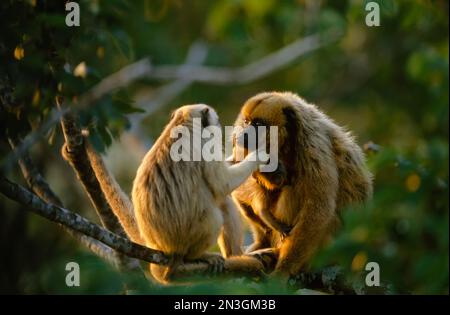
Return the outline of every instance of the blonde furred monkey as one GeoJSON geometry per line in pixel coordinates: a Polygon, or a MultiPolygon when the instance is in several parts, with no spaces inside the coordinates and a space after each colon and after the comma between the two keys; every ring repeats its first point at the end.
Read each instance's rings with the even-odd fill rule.
{"type": "MultiPolygon", "coordinates": [[[[170,121],[151,149],[145,156],[137,171],[132,190],[132,203],[115,181],[106,168],[101,159],[91,146],[87,146],[89,158],[106,198],[131,240],[154,249],[160,250],[174,258],[168,267],[154,264],[150,265],[151,274],[159,281],[165,283],[177,280],[172,277],[175,269],[184,262],[203,261],[208,262],[214,271],[220,271],[224,268],[231,270],[235,269],[253,271],[259,271],[263,269],[261,262],[251,257],[238,257],[227,259],[224,263],[222,255],[206,252],[210,247],[218,242],[224,257],[241,255],[242,236],[238,212],[229,194],[257,169],[260,164],[256,159],[256,151],[252,152],[245,160],[238,164],[230,165],[223,161],[174,161],[170,155],[171,145],[178,140],[170,136],[174,127],[184,126],[193,134],[193,121],[196,117],[201,120],[202,129],[211,126],[220,126],[217,114],[211,107],[202,104],[182,106],[173,113],[170,121]]],[[[183,149],[190,146],[191,141],[183,149]]]]}
{"type": "MultiPolygon", "coordinates": [[[[232,195],[239,205],[242,213],[248,220],[254,235],[254,243],[248,248],[248,252],[270,248],[277,257],[275,272],[281,275],[293,275],[305,268],[315,252],[335,231],[339,224],[339,213],[345,206],[366,201],[372,194],[372,175],[366,168],[364,155],[351,134],[336,124],[315,106],[307,103],[295,94],[289,93],[270,92],[259,94],[251,98],[244,104],[234,126],[240,126],[242,130],[250,126],[278,126],[278,154],[279,166],[273,173],[254,172],[232,195]]],[[[234,143],[235,139],[243,136],[242,132],[233,135],[234,143]]]]}

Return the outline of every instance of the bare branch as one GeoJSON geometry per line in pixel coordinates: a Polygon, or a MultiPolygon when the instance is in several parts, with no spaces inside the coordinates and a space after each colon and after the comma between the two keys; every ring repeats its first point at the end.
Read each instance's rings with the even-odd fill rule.
{"type": "MultiPolygon", "coordinates": [[[[62,201],[59,198],[51,189],[48,184],[42,176],[35,165],[28,153],[29,152],[25,152],[19,160],[18,162],[24,178],[26,181],[30,189],[45,201],[59,206],[63,205],[62,201]]],[[[10,138],[8,140],[12,149],[16,148],[21,142],[21,141],[10,138]]]]}
{"type": "MultiPolygon", "coordinates": [[[[147,115],[155,111],[163,105],[168,103],[184,91],[195,81],[189,75],[188,69],[181,65],[178,69],[181,78],[160,87],[151,93],[151,95],[145,95],[148,97],[143,97],[137,100],[137,105],[141,108],[145,109],[147,115]]],[[[190,48],[186,58],[185,65],[193,66],[202,64],[205,60],[207,56],[208,50],[207,46],[201,42],[195,42],[190,48]]],[[[142,115],[138,116],[142,118],[142,115]]]]}
{"type": "Polygon", "coordinates": [[[312,35],[302,39],[299,39],[275,52],[247,65],[235,69],[205,66],[187,65],[178,66],[166,65],[156,66],[147,74],[146,78],[161,79],[188,79],[192,81],[221,85],[230,84],[243,84],[251,82],[261,78],[285,66],[299,57],[335,41],[342,35],[337,33],[333,33],[326,36],[321,36],[320,34],[312,35]]]}
{"type": "MultiPolygon", "coordinates": [[[[168,265],[170,262],[170,258],[160,251],[156,250],[134,243],[127,239],[111,232],[98,225],[71,211],[55,205],[46,203],[40,198],[20,185],[11,182],[5,178],[0,176],[0,192],[9,198],[19,203],[25,207],[30,211],[48,219],[49,220],[63,225],[73,230],[93,238],[108,246],[114,250],[123,254],[129,257],[160,265],[168,265]]],[[[177,271],[177,278],[184,279],[200,276],[210,275],[209,264],[198,262],[200,263],[188,263],[181,265],[177,271]]],[[[248,270],[234,267],[232,258],[225,260],[225,267],[230,266],[225,271],[224,275],[235,276],[255,275],[248,270]]]]}
{"type": "Polygon", "coordinates": [[[0,192],[9,198],[29,208],[29,210],[54,222],[62,224],[78,232],[91,237],[119,252],[130,257],[139,259],[147,262],[164,265],[169,262],[168,258],[160,251],[154,250],[132,242],[123,237],[113,233],[75,213],[63,208],[52,204],[48,204],[31,192],[21,186],[11,182],[5,178],[0,177],[0,192]]]}
{"type": "Polygon", "coordinates": [[[88,158],[84,145],[84,138],[72,115],[68,113],[62,118],[61,123],[65,139],[65,144],[62,149],[62,154],[72,167],[95,208],[98,215],[103,225],[109,230],[123,235],[123,230],[117,218],[114,214],[106,200],[88,158]]]}
{"type": "MultiPolygon", "coordinates": [[[[74,170],[84,189],[91,201],[104,227],[113,232],[122,236],[127,237],[118,219],[113,212],[110,205],[107,200],[99,182],[93,169],[86,150],[84,137],[75,119],[70,112],[62,117],[61,122],[64,136],[66,141],[62,149],[62,155],[67,160],[74,170]]],[[[139,269],[138,261],[122,255],[115,253],[120,263],[118,266],[120,270],[123,268],[130,269],[139,269]]]]}
{"type": "Polygon", "coordinates": [[[242,84],[250,82],[263,77],[279,69],[305,54],[318,49],[335,41],[343,35],[335,32],[327,32],[329,33],[311,35],[307,37],[297,40],[273,53],[242,67],[233,69],[225,68],[202,66],[196,65],[202,62],[205,57],[204,47],[198,43],[192,46],[186,64],[173,66],[169,65],[152,66],[148,58],[142,59],[125,67],[102,80],[87,92],[80,97],[78,102],[74,106],[78,108],[84,108],[96,102],[103,97],[118,88],[124,87],[135,81],[143,78],[164,79],[176,79],[194,82],[203,82],[211,84],[242,84]]]}
{"type": "MultiPolygon", "coordinates": [[[[145,139],[140,123],[144,117],[149,115],[170,102],[190,87],[194,81],[190,78],[182,78],[164,85],[149,93],[147,92],[137,96],[137,106],[146,110],[145,116],[139,113],[129,115],[131,126],[131,128],[128,132],[137,136],[140,142],[145,144],[146,149],[150,147],[149,141],[145,139]]],[[[208,53],[208,47],[203,42],[197,41],[190,46],[186,59],[185,64],[192,65],[198,65],[204,62],[208,53]]],[[[179,71],[185,71],[181,66],[179,71]]]]}
{"type": "MultiPolygon", "coordinates": [[[[52,191],[50,187],[38,170],[36,166],[27,152],[26,151],[18,161],[23,175],[27,183],[31,190],[46,202],[62,207],[63,203],[56,194],[52,191]]],[[[120,260],[116,252],[109,247],[94,239],[85,235],[74,231],[68,228],[63,225],[59,224],[66,232],[98,256],[107,261],[119,269],[123,264],[120,260]]],[[[12,148],[13,149],[18,146],[21,142],[10,138],[9,142],[12,148]]]]}
{"type": "Polygon", "coordinates": [[[46,133],[54,126],[58,123],[63,115],[68,111],[68,107],[60,111],[55,109],[50,112],[49,117],[46,121],[35,130],[26,136],[16,148],[5,157],[1,161],[0,168],[6,172],[12,168],[20,157],[22,157],[32,146],[35,143],[46,133]]]}
{"type": "Polygon", "coordinates": [[[68,108],[75,110],[86,108],[95,103],[100,99],[118,88],[124,87],[140,79],[145,78],[169,80],[188,80],[194,82],[223,85],[232,84],[245,84],[266,76],[275,71],[280,69],[301,56],[318,49],[337,40],[342,34],[329,32],[328,33],[311,35],[302,39],[299,39],[275,52],[256,61],[239,68],[226,68],[184,64],[185,65],[170,65],[152,66],[148,58],[137,61],[106,77],[88,91],[79,97],[75,103],[68,103],[62,111],[52,110],[50,117],[41,126],[38,130],[25,138],[22,145],[15,150],[17,154],[10,154],[2,160],[1,167],[7,169],[47,131],[58,122],[61,117],[66,113],[68,108]]]}
{"type": "MultiPolygon", "coordinates": [[[[96,224],[90,222],[82,216],[61,207],[46,203],[37,196],[21,186],[11,182],[0,176],[0,192],[9,198],[25,206],[28,210],[80,233],[82,233],[99,241],[113,249],[127,256],[142,260],[147,262],[162,265],[169,265],[170,259],[160,251],[148,248],[132,242],[127,239],[113,233],[96,224]]],[[[306,287],[336,294],[358,294],[364,292],[357,289],[346,286],[342,281],[342,274],[340,270],[335,267],[331,267],[315,272],[303,272],[293,279],[292,286],[301,287],[306,287]]],[[[225,269],[223,273],[219,274],[211,274],[209,270],[209,265],[203,262],[183,264],[177,268],[175,275],[177,282],[190,281],[200,281],[199,277],[210,276],[202,280],[214,278],[247,277],[260,278],[265,276],[254,268],[238,267],[233,262],[233,258],[225,259],[225,269]]],[[[383,294],[386,292],[383,288],[379,293],[383,294]]]]}
{"type": "Polygon", "coordinates": [[[74,104],[78,108],[85,108],[95,103],[103,97],[109,94],[115,90],[126,86],[137,80],[142,78],[152,72],[152,67],[148,58],[144,58],[136,62],[126,66],[118,71],[110,75],[103,79],[87,92],[80,97],[78,102],[74,104]]]}
{"type": "Polygon", "coordinates": [[[359,293],[359,291],[352,287],[345,281],[343,272],[341,267],[335,266],[330,266],[317,271],[302,272],[290,279],[289,284],[294,287],[301,288],[306,288],[315,290],[319,290],[325,292],[337,295],[354,295],[359,293]]]}

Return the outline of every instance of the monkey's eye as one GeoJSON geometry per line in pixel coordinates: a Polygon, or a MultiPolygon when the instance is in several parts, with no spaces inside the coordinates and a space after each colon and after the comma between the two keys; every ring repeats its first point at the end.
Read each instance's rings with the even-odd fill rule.
{"type": "Polygon", "coordinates": [[[252,122],[252,125],[257,126],[255,127],[261,126],[265,126],[265,124],[262,120],[256,119],[252,122]]]}
{"type": "Polygon", "coordinates": [[[246,125],[248,125],[252,122],[248,119],[244,119],[244,124],[246,125]]]}

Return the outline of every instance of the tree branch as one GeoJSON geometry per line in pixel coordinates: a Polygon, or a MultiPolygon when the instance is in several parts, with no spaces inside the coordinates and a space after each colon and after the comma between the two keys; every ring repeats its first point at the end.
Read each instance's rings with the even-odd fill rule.
{"type": "MultiPolygon", "coordinates": [[[[163,252],[134,243],[123,237],[113,233],[98,225],[71,211],[55,205],[46,203],[40,198],[25,188],[21,186],[11,182],[5,178],[0,176],[0,192],[4,195],[26,207],[30,211],[48,219],[49,220],[63,225],[73,230],[93,238],[128,257],[139,259],[143,261],[160,265],[168,265],[170,262],[170,257],[166,256],[163,252]]],[[[183,264],[177,269],[176,274],[177,279],[184,280],[199,276],[211,275],[210,267],[207,263],[201,262],[196,263],[189,263],[183,264]]],[[[225,268],[224,275],[229,276],[236,276],[255,275],[245,269],[233,267],[233,258],[225,260],[225,268]],[[227,264],[229,268],[227,271],[227,264]]],[[[217,276],[224,276],[220,274],[217,276]]]]}
{"type": "MultiPolygon", "coordinates": [[[[27,152],[26,151],[18,161],[22,173],[30,189],[41,198],[48,203],[63,207],[63,203],[56,194],[52,191],[50,187],[38,170],[36,166],[27,152]]],[[[85,246],[95,254],[118,268],[123,265],[116,252],[109,247],[94,239],[85,235],[72,230],[63,225],[59,224],[68,234],[85,246]]],[[[9,142],[12,149],[20,145],[20,141],[9,138],[9,142]]]]}
{"type": "Polygon", "coordinates": [[[81,96],[75,106],[80,109],[85,108],[95,103],[118,88],[122,88],[139,79],[143,78],[150,73],[151,73],[153,68],[150,62],[149,58],[144,58],[136,62],[126,66],[114,73],[101,80],[101,81],[88,91],[81,96]]]}
{"type": "Polygon", "coordinates": [[[84,144],[84,138],[79,127],[77,125],[73,116],[68,112],[61,120],[61,124],[65,140],[65,144],[62,148],[62,155],[67,160],[74,170],[85,191],[93,204],[100,219],[104,227],[113,232],[124,235],[123,230],[117,218],[114,214],[106,200],[88,158],[84,144]]]}
{"type": "MultiPolygon", "coordinates": [[[[62,117],[61,122],[63,132],[65,139],[65,143],[62,148],[62,154],[74,170],[85,191],[92,203],[103,226],[110,231],[125,237],[127,237],[118,219],[114,214],[110,206],[107,201],[93,170],[91,165],[85,148],[84,137],[74,118],[70,112],[62,117]]],[[[119,268],[136,269],[140,266],[137,261],[133,260],[128,257],[115,253],[119,260],[119,268]]]]}
{"type": "MultiPolygon", "coordinates": [[[[136,100],[137,106],[145,110],[146,111],[146,115],[139,113],[130,114],[129,117],[131,125],[131,128],[128,132],[137,136],[140,142],[145,144],[146,148],[150,147],[149,141],[145,139],[140,123],[143,118],[154,112],[159,108],[170,102],[183,92],[189,88],[194,82],[191,78],[182,78],[169,83],[149,92],[148,91],[136,96],[136,100]]],[[[197,41],[190,46],[185,62],[185,64],[192,65],[198,65],[204,62],[208,53],[208,47],[203,42],[197,41]]],[[[183,71],[182,66],[179,71],[183,71]]]]}
{"type": "MultiPolygon", "coordinates": [[[[21,186],[11,182],[0,176],[0,192],[9,198],[25,206],[28,210],[80,233],[87,235],[99,241],[113,249],[127,256],[148,262],[163,265],[169,264],[170,258],[160,251],[148,248],[132,242],[127,239],[113,233],[96,224],[90,222],[77,214],[58,206],[46,203],[36,195],[21,186]]],[[[291,285],[300,288],[307,287],[310,289],[315,289],[335,294],[360,294],[365,292],[356,288],[348,287],[342,280],[342,273],[338,267],[330,267],[319,271],[313,272],[303,272],[293,279],[291,285]]],[[[235,264],[233,268],[233,258],[225,259],[225,269],[223,273],[219,274],[211,274],[208,264],[203,262],[182,264],[177,269],[174,276],[177,281],[189,281],[194,280],[199,281],[198,277],[211,276],[207,279],[216,278],[243,277],[264,277],[264,275],[258,272],[253,268],[246,269],[246,268],[237,269],[235,264]]],[[[254,258],[261,259],[257,254],[254,258]]],[[[383,293],[383,290],[377,293],[383,293]]]]}
{"type": "Polygon", "coordinates": [[[319,290],[328,293],[338,295],[352,295],[359,294],[360,292],[347,284],[344,278],[344,274],[342,272],[342,268],[335,266],[330,266],[317,271],[302,272],[290,279],[289,284],[292,286],[299,288],[305,288],[315,290],[319,290]]]}
{"type": "MultiPolygon", "coordinates": [[[[26,151],[18,161],[23,176],[27,183],[29,188],[41,198],[47,202],[54,204],[58,206],[64,205],[57,195],[53,192],[48,184],[42,176],[38,170],[36,166],[27,152],[26,151]]],[[[9,138],[8,140],[13,151],[21,142],[20,140],[16,140],[9,138]]]]}
{"type": "Polygon", "coordinates": [[[24,139],[23,144],[16,149],[16,154],[10,154],[2,160],[1,167],[8,169],[22,153],[27,151],[45,132],[58,122],[61,117],[66,114],[69,108],[78,110],[88,107],[115,90],[126,86],[140,79],[144,78],[170,80],[188,80],[194,82],[223,85],[230,84],[245,84],[266,76],[275,71],[280,69],[301,56],[318,49],[339,39],[343,35],[335,32],[326,32],[322,34],[316,34],[297,40],[273,53],[247,65],[237,68],[215,67],[185,64],[181,65],[168,65],[152,66],[148,58],[144,58],[121,69],[105,78],[79,97],[77,102],[68,104],[62,111],[53,110],[48,118],[37,131],[29,135],[24,139]]]}
{"type": "Polygon", "coordinates": [[[61,207],[51,204],[46,203],[40,198],[20,185],[11,182],[4,177],[0,177],[0,191],[9,198],[27,207],[31,211],[50,220],[51,221],[65,225],[73,230],[91,237],[119,252],[130,257],[139,259],[147,262],[164,265],[169,262],[168,258],[160,251],[154,250],[132,242],[123,237],[113,233],[75,213],[61,207]]]}
{"type": "Polygon", "coordinates": [[[167,80],[170,79],[188,79],[193,81],[211,84],[225,85],[230,84],[245,84],[264,77],[288,64],[299,57],[306,54],[334,41],[342,35],[338,34],[332,34],[324,38],[318,34],[309,36],[303,39],[299,39],[275,52],[244,66],[237,68],[227,68],[193,65],[187,65],[177,66],[167,65],[155,66],[146,76],[147,78],[167,80]]]}

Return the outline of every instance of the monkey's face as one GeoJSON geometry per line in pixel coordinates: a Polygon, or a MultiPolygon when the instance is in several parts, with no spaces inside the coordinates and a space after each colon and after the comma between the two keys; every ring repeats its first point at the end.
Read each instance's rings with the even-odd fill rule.
{"type": "Polygon", "coordinates": [[[219,118],[215,110],[211,107],[207,105],[203,104],[197,104],[193,105],[186,105],[179,108],[172,114],[171,120],[177,120],[180,124],[186,122],[191,122],[195,119],[199,119],[201,122],[201,127],[204,128],[210,126],[215,126],[220,127],[220,123],[219,118]]]}
{"type": "MultiPolygon", "coordinates": [[[[246,101],[242,108],[240,113],[235,123],[235,129],[233,135],[233,146],[244,148],[246,155],[248,149],[252,150],[249,146],[253,142],[248,140],[252,134],[251,129],[255,130],[262,129],[257,127],[266,126],[265,131],[267,150],[270,145],[270,127],[275,125],[278,129],[278,150],[286,143],[287,136],[295,137],[297,135],[289,135],[289,123],[292,118],[288,112],[293,106],[289,96],[282,93],[270,92],[272,93],[262,93],[255,96],[246,101]]],[[[259,143],[259,138],[263,134],[260,132],[256,132],[256,143],[259,143]]]]}

